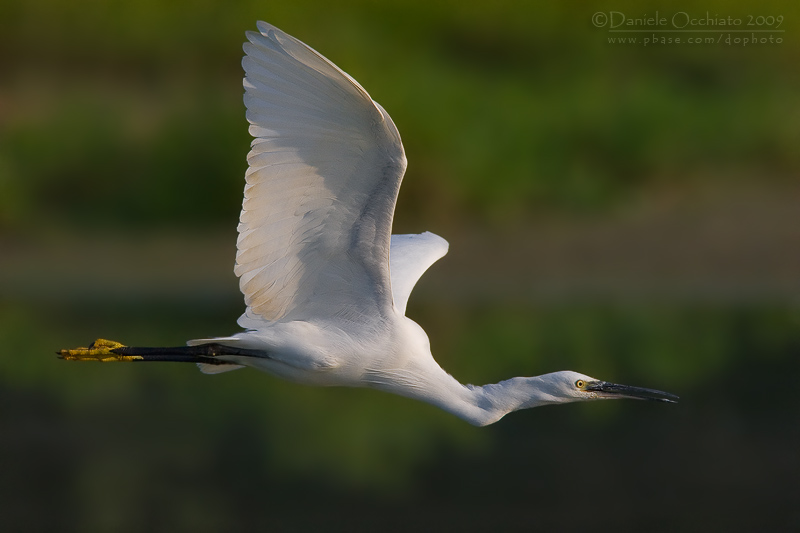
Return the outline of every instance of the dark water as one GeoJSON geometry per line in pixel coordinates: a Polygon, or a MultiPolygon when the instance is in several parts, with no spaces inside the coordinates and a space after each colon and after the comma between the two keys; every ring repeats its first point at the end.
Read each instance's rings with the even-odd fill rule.
{"type": "Polygon", "coordinates": [[[572,305],[553,308],[421,305],[409,311],[428,329],[438,361],[462,381],[481,383],[569,368],[602,378],[668,390],[682,396],[677,406],[632,401],[549,407],[512,414],[492,427],[476,429],[431,407],[372,391],[299,387],[251,370],[206,377],[187,365],[109,365],[59,362],[52,350],[102,334],[114,339],[180,344],[185,338],[230,332],[239,308],[234,299],[177,306],[145,301],[121,306],[93,301],[69,308],[34,309],[10,304],[1,309],[0,340],[4,349],[0,382],[0,449],[3,459],[0,514],[9,530],[35,529],[92,531],[315,530],[460,530],[605,529],[640,531],[782,529],[799,526],[797,476],[800,472],[797,381],[800,376],[797,310],[779,306],[720,307],[572,305]]]}

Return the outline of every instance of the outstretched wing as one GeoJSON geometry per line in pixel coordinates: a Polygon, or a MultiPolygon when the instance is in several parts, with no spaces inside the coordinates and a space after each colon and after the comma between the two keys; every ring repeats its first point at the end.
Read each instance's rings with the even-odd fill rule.
{"type": "Polygon", "coordinates": [[[399,133],[388,115],[355,80],[308,46],[267,23],[258,22],[259,33],[248,31],[244,51],[244,99],[253,142],[248,158],[244,204],[240,219],[236,270],[248,309],[239,323],[247,328],[256,320],[301,319],[326,315],[349,321],[389,311],[392,305],[388,259],[394,206],[406,163],[399,133]]]}
{"type": "Polygon", "coordinates": [[[391,239],[390,260],[391,284],[395,307],[404,315],[408,299],[415,285],[424,272],[436,261],[447,253],[449,246],[446,240],[430,232],[420,234],[400,235],[392,235],[391,239]]]}

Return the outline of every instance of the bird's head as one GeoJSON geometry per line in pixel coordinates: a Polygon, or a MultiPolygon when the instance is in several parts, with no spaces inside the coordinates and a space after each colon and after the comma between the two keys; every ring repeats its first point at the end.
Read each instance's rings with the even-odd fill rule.
{"type": "Polygon", "coordinates": [[[547,377],[556,394],[569,401],[584,401],[604,399],[618,399],[627,398],[676,403],[679,396],[657,390],[618,384],[600,380],[572,371],[554,372],[543,377],[547,377]]]}

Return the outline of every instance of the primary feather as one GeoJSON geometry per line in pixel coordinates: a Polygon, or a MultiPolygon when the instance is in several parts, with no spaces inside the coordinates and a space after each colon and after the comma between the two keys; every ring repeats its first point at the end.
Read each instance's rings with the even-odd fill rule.
{"type": "Polygon", "coordinates": [[[258,23],[260,33],[248,32],[243,63],[247,117],[254,140],[249,154],[244,203],[240,219],[236,270],[248,309],[240,324],[247,328],[260,321],[300,320],[344,311],[351,318],[388,312],[392,305],[388,261],[393,210],[406,162],[400,136],[390,118],[357,82],[315,51],[271,25],[258,23]]]}

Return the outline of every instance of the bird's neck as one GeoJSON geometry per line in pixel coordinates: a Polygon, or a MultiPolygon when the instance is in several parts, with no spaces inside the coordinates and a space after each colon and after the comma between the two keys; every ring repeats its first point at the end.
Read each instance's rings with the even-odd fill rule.
{"type": "Polygon", "coordinates": [[[393,371],[382,380],[373,382],[373,386],[390,392],[426,402],[457,416],[476,426],[484,426],[495,422],[507,414],[514,411],[544,405],[565,402],[564,398],[555,395],[551,390],[546,376],[528,377],[517,377],[497,383],[482,386],[464,385],[447,373],[431,358],[432,365],[426,365],[426,368],[410,368],[393,371]]]}
{"type": "Polygon", "coordinates": [[[560,394],[550,378],[551,374],[531,377],[515,377],[498,383],[490,384],[479,387],[474,387],[475,394],[482,398],[481,401],[491,406],[490,410],[495,418],[486,423],[491,423],[498,420],[504,415],[514,411],[547,405],[565,403],[573,400],[560,394]]]}

